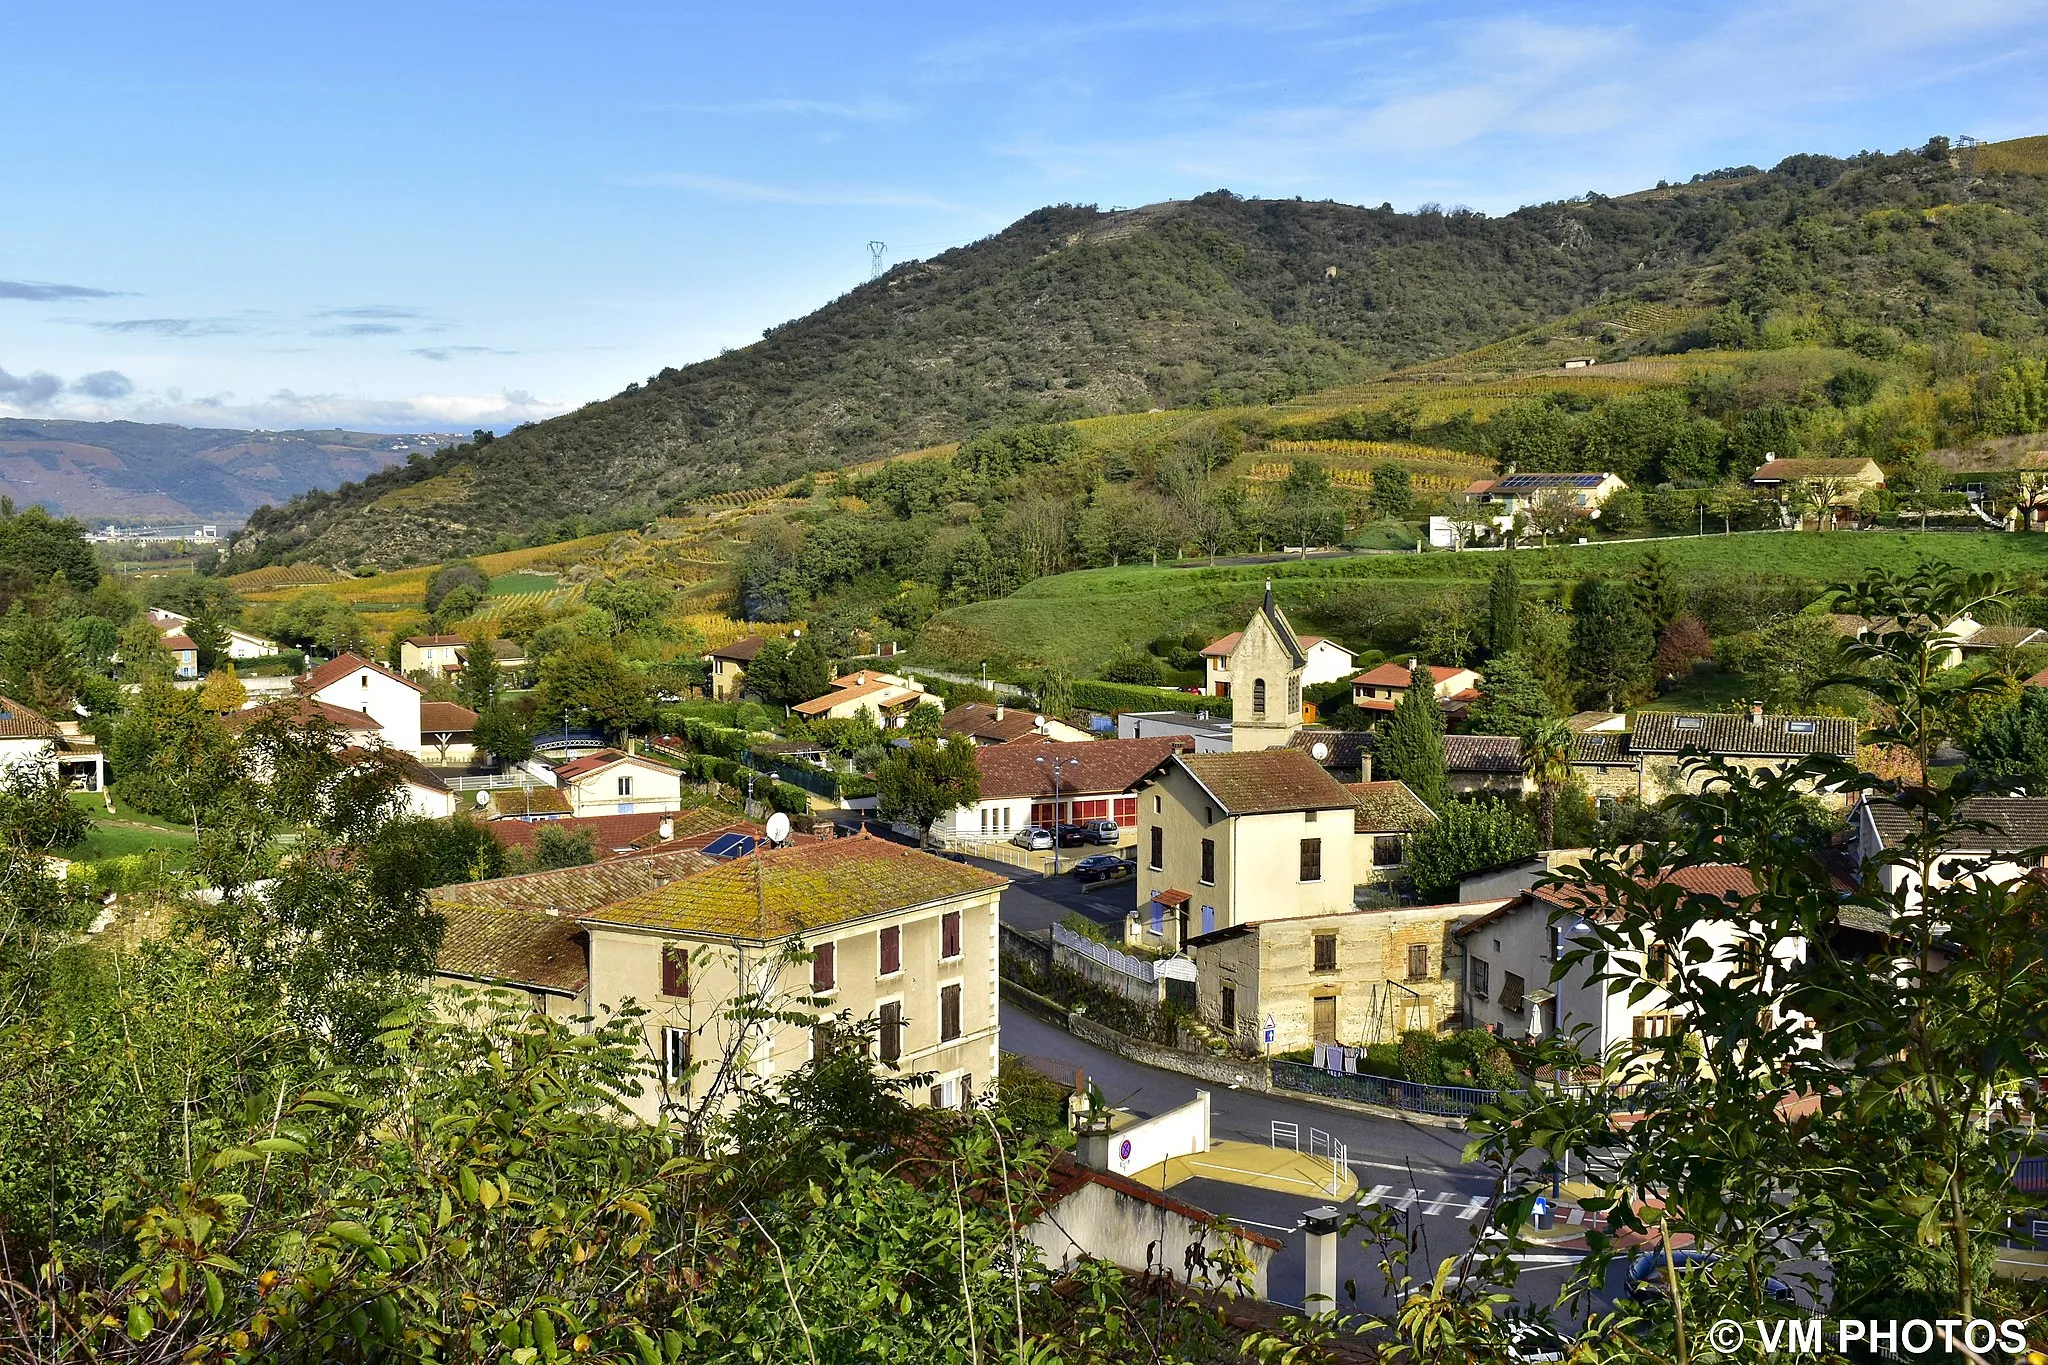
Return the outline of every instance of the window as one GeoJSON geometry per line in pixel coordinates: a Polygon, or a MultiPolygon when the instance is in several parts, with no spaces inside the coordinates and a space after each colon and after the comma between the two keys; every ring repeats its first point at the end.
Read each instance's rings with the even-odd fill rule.
{"type": "Polygon", "coordinates": [[[1252,711],[1256,715],[1264,715],[1266,708],[1266,683],[1264,678],[1254,680],[1253,689],[1252,711]]]}
{"type": "Polygon", "coordinates": [[[878,1055],[883,1062],[893,1063],[900,1059],[902,1052],[902,1007],[899,1001],[890,1001],[880,1005],[878,1009],[879,1026],[877,1040],[878,1055]]]}
{"type": "Polygon", "coordinates": [[[1150,847],[1149,868],[1154,871],[1163,870],[1164,855],[1163,850],[1163,827],[1155,826],[1150,829],[1150,847]]]}
{"type": "Polygon", "coordinates": [[[901,971],[901,930],[899,926],[891,926],[881,930],[878,939],[878,974],[884,976],[895,974],[901,971]]]}
{"type": "Polygon", "coordinates": [[[949,911],[943,913],[941,919],[941,959],[959,958],[962,954],[962,928],[961,911],[949,911]]]}
{"type": "Polygon", "coordinates": [[[1223,985],[1220,991],[1221,1026],[1226,1033],[1235,1033],[1237,1029],[1237,997],[1236,988],[1231,985],[1223,985]]]}
{"type": "Polygon", "coordinates": [[[1738,977],[1752,981],[1760,980],[1763,970],[1763,953],[1761,944],[1755,939],[1746,939],[1737,943],[1735,951],[1735,969],[1738,977]]]}
{"type": "Polygon", "coordinates": [[[1430,1005],[1426,1002],[1415,1002],[1404,1005],[1404,1031],[1417,1032],[1427,1032],[1433,1029],[1430,1005]]]}
{"type": "Polygon", "coordinates": [[[985,835],[990,833],[990,821],[991,811],[985,807],[980,810],[980,819],[981,833],[985,835]]]}
{"type": "Polygon", "coordinates": [[[1489,984],[1490,965],[1486,960],[1474,958],[1470,960],[1470,991],[1474,999],[1483,1001],[1489,998],[1489,984]]]}
{"type": "Polygon", "coordinates": [[[621,776],[616,779],[616,794],[621,797],[630,797],[633,793],[633,777],[629,776],[621,776]]]}
{"type": "Polygon", "coordinates": [[[1699,731],[1703,729],[1703,718],[1696,716],[1679,716],[1673,723],[1676,730],[1699,731]]]}
{"type": "Polygon", "coordinates": [[[1375,867],[1389,867],[1401,865],[1403,859],[1403,843],[1401,835],[1375,835],[1373,843],[1373,862],[1375,867]]]}
{"type": "Polygon", "coordinates": [[[1646,974],[1652,982],[1667,982],[1671,975],[1671,962],[1669,952],[1665,945],[1659,943],[1651,945],[1648,952],[1646,964],[1646,974]]]}
{"type": "Polygon", "coordinates": [[[1205,885],[1213,885],[1216,879],[1215,862],[1216,841],[1204,838],[1201,842],[1201,865],[1200,882],[1205,885]]]}
{"type": "Polygon", "coordinates": [[[1288,712],[1292,714],[1301,710],[1301,683],[1298,677],[1290,677],[1288,687],[1288,712]]]}
{"type": "Polygon", "coordinates": [[[944,1042],[959,1038],[962,1032],[961,1017],[962,987],[956,983],[942,987],[940,993],[940,1041],[944,1042]]]}
{"type": "Polygon", "coordinates": [[[1633,1023],[1633,1036],[1640,1040],[1665,1038],[1672,1036],[1675,1030],[1675,1017],[1666,1011],[1635,1016],[1633,1023]]]}
{"type": "Polygon", "coordinates": [[[1299,865],[1300,881],[1305,883],[1320,881],[1322,877],[1322,844],[1320,838],[1305,838],[1300,841],[1299,865]]]}
{"type": "Polygon", "coordinates": [[[830,991],[836,988],[836,944],[826,943],[815,947],[812,965],[812,985],[814,990],[820,992],[830,991]]]}
{"type": "Polygon", "coordinates": [[[666,1082],[675,1083],[684,1080],[690,1069],[690,1046],[688,1030],[677,1027],[665,1027],[662,1032],[663,1050],[663,1074],[666,1082]]]}
{"type": "Polygon", "coordinates": [[[690,991],[690,964],[688,948],[670,946],[662,948],[661,969],[661,995],[675,998],[688,998],[690,991]]]}
{"type": "Polygon", "coordinates": [[[1313,823],[1317,822],[1319,813],[1317,810],[1312,809],[1304,812],[1304,823],[1313,823]]]}
{"type": "Polygon", "coordinates": [[[1407,947],[1407,980],[1412,981],[1427,980],[1429,973],[1428,961],[1430,952],[1426,944],[1414,944],[1407,947]]]}
{"type": "Polygon", "coordinates": [[[1787,733],[1809,735],[1815,733],[1815,723],[1811,720],[1789,720],[1786,725],[1787,733]]]}
{"type": "Polygon", "coordinates": [[[1499,1004],[1504,1012],[1515,1014],[1522,1013],[1524,1006],[1524,983],[1522,977],[1515,973],[1509,972],[1503,974],[1503,981],[1499,1004]]]}
{"type": "Polygon", "coordinates": [[[1153,810],[1156,815],[1163,812],[1163,799],[1159,794],[1155,794],[1153,800],[1153,810]]]}
{"type": "Polygon", "coordinates": [[[1313,938],[1313,971],[1321,973],[1335,972],[1337,968],[1337,934],[1333,932],[1315,934],[1313,938]]]}

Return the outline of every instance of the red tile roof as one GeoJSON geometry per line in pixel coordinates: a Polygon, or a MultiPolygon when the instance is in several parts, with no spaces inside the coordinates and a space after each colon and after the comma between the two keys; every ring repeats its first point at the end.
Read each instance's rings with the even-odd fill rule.
{"type": "MultiPolygon", "coordinates": [[[[1403,664],[1388,662],[1355,676],[1351,681],[1355,684],[1390,687],[1405,687],[1410,684],[1412,676],[1410,669],[1403,664]]],[[[1440,685],[1467,669],[1438,666],[1427,666],[1427,670],[1435,683],[1440,685]]]]}
{"type": "Polygon", "coordinates": [[[1037,733],[1036,713],[1028,708],[1012,707],[1002,708],[988,703],[965,703],[946,712],[941,721],[942,728],[949,733],[964,735],[991,743],[1005,743],[1033,737],[1037,733]],[[1003,711],[1001,719],[997,719],[998,709],[1003,711]]]}
{"type": "Polygon", "coordinates": [[[750,635],[708,651],[705,658],[719,658],[743,663],[752,661],[766,642],[766,638],[756,635],[750,635]]]}
{"type": "Polygon", "coordinates": [[[1188,736],[1164,736],[1155,738],[1096,741],[1066,744],[1009,743],[978,748],[973,755],[979,772],[983,799],[1048,796],[1054,794],[1053,761],[1060,763],[1058,785],[1061,795],[1121,794],[1134,789],[1176,752],[1194,745],[1188,736]]]}
{"type": "Polygon", "coordinates": [[[306,725],[316,718],[341,729],[361,731],[381,731],[381,725],[367,713],[326,703],[301,695],[262,705],[232,712],[223,717],[223,724],[231,732],[238,732],[260,721],[275,718],[289,724],[306,725]]]}
{"type": "Polygon", "coordinates": [[[1307,753],[1284,747],[1258,751],[1179,755],[1175,759],[1226,813],[1236,815],[1308,810],[1353,809],[1353,795],[1307,753]]]}
{"type": "Polygon", "coordinates": [[[197,646],[189,637],[181,633],[174,633],[163,636],[162,643],[165,648],[174,652],[187,652],[196,650],[197,646]]]}
{"type": "Polygon", "coordinates": [[[407,782],[431,791],[446,793],[451,790],[444,780],[412,756],[396,749],[378,748],[373,750],[351,745],[340,752],[339,758],[349,766],[388,765],[401,774],[407,782]]]}
{"type": "Polygon", "coordinates": [[[320,665],[295,680],[294,686],[305,692],[317,692],[361,669],[368,669],[400,683],[416,692],[424,691],[419,685],[392,670],[356,654],[344,653],[336,658],[320,665]]]}
{"type": "Polygon", "coordinates": [[[422,701],[420,709],[420,727],[423,734],[467,733],[473,730],[477,717],[475,712],[456,703],[439,701],[422,701]]]}
{"type": "Polygon", "coordinates": [[[419,647],[460,646],[468,644],[463,636],[452,634],[407,637],[406,643],[419,647]]]}
{"type": "Polygon", "coordinates": [[[570,997],[581,993],[588,981],[586,936],[576,920],[540,912],[440,903],[435,907],[444,919],[444,932],[436,963],[437,974],[486,985],[501,983],[570,997]]]}
{"type": "Polygon", "coordinates": [[[0,738],[56,739],[60,733],[57,727],[38,711],[5,697],[0,697],[0,738]]]}
{"type": "Polygon", "coordinates": [[[669,766],[640,754],[626,754],[616,750],[606,749],[571,760],[555,768],[556,775],[565,782],[573,782],[583,777],[622,762],[634,762],[666,772],[674,771],[669,766]]]}

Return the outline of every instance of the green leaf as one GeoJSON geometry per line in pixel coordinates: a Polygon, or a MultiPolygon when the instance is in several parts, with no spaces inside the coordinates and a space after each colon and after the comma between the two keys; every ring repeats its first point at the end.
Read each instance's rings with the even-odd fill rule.
{"type": "Polygon", "coordinates": [[[257,1153],[279,1155],[295,1155],[304,1154],[308,1150],[302,1143],[287,1137],[271,1137],[257,1140],[252,1146],[257,1153]]]}
{"type": "Polygon", "coordinates": [[[377,1247],[378,1243],[365,1227],[356,1222],[343,1220],[330,1223],[326,1230],[331,1235],[339,1239],[367,1249],[377,1247]]]}
{"type": "Polygon", "coordinates": [[[543,1359],[550,1362],[556,1359],[557,1353],[555,1329],[551,1317],[545,1309],[536,1312],[533,1322],[533,1331],[534,1341],[543,1359]]]}
{"type": "Polygon", "coordinates": [[[474,1171],[466,1166],[458,1169],[458,1187],[465,1202],[476,1203],[479,1197],[479,1183],[474,1171]]]}
{"type": "Polygon", "coordinates": [[[222,1312],[224,1304],[224,1289],[219,1277],[209,1268],[203,1272],[205,1284],[205,1300],[209,1314],[217,1315],[222,1312]]]}
{"type": "Polygon", "coordinates": [[[153,1321],[149,1312],[139,1301],[130,1305],[126,1317],[126,1330],[131,1339],[140,1341],[147,1337],[153,1328],[153,1321]]]}
{"type": "Polygon", "coordinates": [[[211,1163],[212,1169],[217,1170],[231,1166],[255,1161],[259,1159],[259,1153],[245,1148],[227,1148],[215,1154],[211,1163]]]}

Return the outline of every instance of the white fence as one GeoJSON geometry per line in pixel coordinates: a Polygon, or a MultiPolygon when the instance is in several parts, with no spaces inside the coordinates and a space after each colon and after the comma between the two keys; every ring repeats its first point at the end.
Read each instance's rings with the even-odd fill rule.
{"type": "Polygon", "coordinates": [[[1307,1147],[1303,1147],[1301,1130],[1296,1123],[1275,1120],[1271,1126],[1271,1146],[1306,1153],[1312,1157],[1321,1156],[1327,1160],[1329,1168],[1327,1192],[1333,1196],[1342,1190],[1349,1172],[1347,1144],[1322,1130],[1311,1127],[1308,1132],[1307,1147]]]}
{"type": "Polygon", "coordinates": [[[1076,972],[1101,985],[1133,1000],[1145,1003],[1156,1003],[1159,997],[1156,971],[1151,961],[1129,955],[1056,923],[1051,928],[1054,964],[1076,972]]]}

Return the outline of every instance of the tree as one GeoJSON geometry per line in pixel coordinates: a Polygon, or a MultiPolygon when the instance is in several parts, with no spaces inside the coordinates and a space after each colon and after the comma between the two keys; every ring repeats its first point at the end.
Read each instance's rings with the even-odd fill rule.
{"type": "Polygon", "coordinates": [[[60,781],[52,764],[18,763],[0,770],[0,849],[39,855],[74,846],[90,832],[91,822],[60,781]]]}
{"type": "Polygon", "coordinates": [[[1546,542],[1550,536],[1564,536],[1577,521],[1581,513],[1571,494],[1563,488],[1547,488],[1540,492],[1529,507],[1527,514],[1528,524],[1546,542]]]}
{"type": "Polygon", "coordinates": [[[1475,803],[1449,802],[1438,809],[1438,819],[1415,836],[1410,843],[1407,865],[1418,895],[1425,903],[1441,903],[1457,898],[1460,880],[1474,872],[1507,863],[1536,852],[1540,844],[1535,827],[1514,807],[1497,799],[1475,803]]]}
{"type": "Polygon", "coordinates": [[[1374,510],[1380,517],[1397,520],[1404,519],[1414,507],[1413,479],[1405,463],[1389,461],[1379,464],[1372,469],[1370,499],[1374,510]]]}
{"type": "Polygon", "coordinates": [[[551,821],[542,821],[538,827],[533,852],[534,863],[537,870],[549,870],[588,865],[598,860],[593,836],[588,828],[566,829],[551,821]]]}
{"type": "Polygon", "coordinates": [[[832,662],[813,634],[799,637],[794,645],[784,639],[771,639],[764,644],[746,670],[746,687],[772,704],[790,706],[816,698],[831,690],[832,662]]]}
{"type": "Polygon", "coordinates": [[[633,577],[616,580],[599,580],[586,586],[584,598],[589,605],[608,612],[614,620],[614,634],[627,635],[644,633],[660,622],[673,600],[675,590],[668,584],[645,578],[633,577]]]}
{"type": "Polygon", "coordinates": [[[1523,740],[1522,755],[1525,771],[1538,784],[1539,806],[1538,828],[1541,845],[1545,849],[1555,847],[1556,815],[1558,793],[1571,777],[1575,735],[1562,720],[1548,720],[1535,727],[1523,740]]]}
{"type": "Polygon", "coordinates": [[[8,693],[20,701],[49,715],[68,720],[78,691],[79,680],[63,635],[45,617],[24,615],[18,609],[7,621],[8,632],[0,662],[4,667],[4,680],[8,693]]]}
{"type": "Polygon", "coordinates": [[[1683,611],[1685,595],[1674,566],[1659,548],[1653,547],[1637,564],[1630,577],[1638,607],[1654,632],[1660,633],[1683,611]]]}
{"type": "Polygon", "coordinates": [[[616,734],[646,723],[653,715],[653,702],[645,681],[622,666],[608,643],[586,639],[573,644],[547,659],[542,667],[536,713],[550,723],[561,717],[573,724],[579,721],[616,734]]]}
{"type": "Polygon", "coordinates": [[[1804,614],[1787,617],[1750,636],[1727,640],[1727,664],[1749,680],[1754,698],[1777,710],[1811,706],[1819,689],[1840,678],[1843,666],[1842,639],[1826,616],[1804,614]]]}
{"type": "Polygon", "coordinates": [[[1120,564],[1123,560],[1150,556],[1156,565],[1159,551],[1172,548],[1169,508],[1158,497],[1116,482],[1099,486],[1088,509],[1081,516],[1076,538],[1084,555],[1094,563],[1120,564]]]}
{"type": "Polygon", "coordinates": [[[1039,708],[1049,717],[1064,718],[1074,709],[1072,672],[1064,659],[1055,658],[1036,670],[1031,679],[1032,692],[1039,708]]]}
{"type": "Polygon", "coordinates": [[[1434,680],[1427,667],[1417,664],[1411,671],[1410,683],[1392,712],[1377,728],[1374,756],[1375,777],[1401,781],[1434,809],[1446,803],[1446,764],[1442,740],[1445,729],[1443,714],[1435,694],[1434,680]]]}
{"type": "Polygon", "coordinates": [[[1480,687],[1480,699],[1467,714],[1467,727],[1471,733],[1510,736],[1525,740],[1546,722],[1555,719],[1555,709],[1546,687],[1521,654],[1501,654],[1489,662],[1480,687]]]}
{"type": "Polygon", "coordinates": [[[490,636],[484,631],[478,631],[468,640],[462,669],[457,679],[458,698],[462,705],[481,714],[495,702],[500,684],[501,671],[490,636]]]}
{"type": "Polygon", "coordinates": [[[1847,484],[1837,476],[1819,476],[1797,481],[1792,488],[1792,506],[1802,514],[1810,514],[1814,517],[1817,531],[1829,530],[1838,504],[1845,497],[1847,484]]]}
{"type": "Polygon", "coordinates": [[[461,589],[468,589],[474,592],[479,602],[488,590],[489,578],[473,561],[465,558],[452,561],[439,568],[429,577],[424,592],[423,605],[430,614],[437,614],[449,595],[461,589]]]}
{"type": "Polygon", "coordinates": [[[92,546],[86,541],[84,528],[77,520],[52,518],[42,507],[32,505],[17,512],[10,497],[0,502],[0,577],[39,586],[58,579],[79,592],[88,592],[101,582],[101,571],[92,546]]]}
{"type": "Polygon", "coordinates": [[[224,715],[238,711],[244,707],[248,698],[247,690],[240,681],[232,663],[228,662],[216,669],[208,676],[199,693],[200,705],[211,714],[224,715]]]}
{"type": "Polygon", "coordinates": [[[935,821],[954,810],[976,804],[980,798],[979,771],[974,761],[974,745],[968,741],[916,739],[886,755],[876,771],[879,812],[884,819],[913,825],[924,839],[935,821]]]}
{"type": "Polygon", "coordinates": [[[1498,656],[1514,652],[1520,648],[1522,605],[1520,583],[1512,552],[1503,552],[1489,583],[1487,600],[1488,618],[1488,645],[1493,655],[1498,656]]]}
{"type": "Polygon", "coordinates": [[[1292,462],[1277,499],[1269,509],[1270,529],[1275,541],[1283,546],[1290,539],[1304,555],[1311,544],[1322,544],[1341,538],[1344,519],[1342,506],[1333,497],[1328,472],[1318,460],[1300,459],[1292,462]]]}
{"type": "Polygon", "coordinates": [[[2037,796],[2048,795],[2048,689],[2025,687],[2016,700],[1992,712],[1978,726],[1970,751],[1970,765],[1986,778],[2013,783],[2024,793],[2037,796]]]}
{"type": "Polygon", "coordinates": [[[1570,661],[1572,675],[1608,709],[1613,709],[1618,699],[1624,699],[1647,679],[1655,638],[1628,585],[1594,576],[1579,582],[1572,594],[1570,661]]]}
{"type": "Polygon", "coordinates": [[[1682,614],[1665,626],[1658,639],[1655,665],[1657,677],[1663,680],[1681,680],[1689,676],[1699,664],[1713,657],[1713,642],[1700,618],[1689,614],[1682,614]]]}
{"type": "Polygon", "coordinates": [[[472,732],[473,745],[489,754],[505,767],[512,767],[529,759],[534,751],[533,736],[529,727],[512,708],[501,702],[494,702],[479,711],[472,732]]]}
{"type": "Polygon", "coordinates": [[[193,617],[187,622],[184,632],[195,646],[196,661],[201,673],[210,673],[228,653],[229,643],[226,627],[208,610],[193,617]]]}

